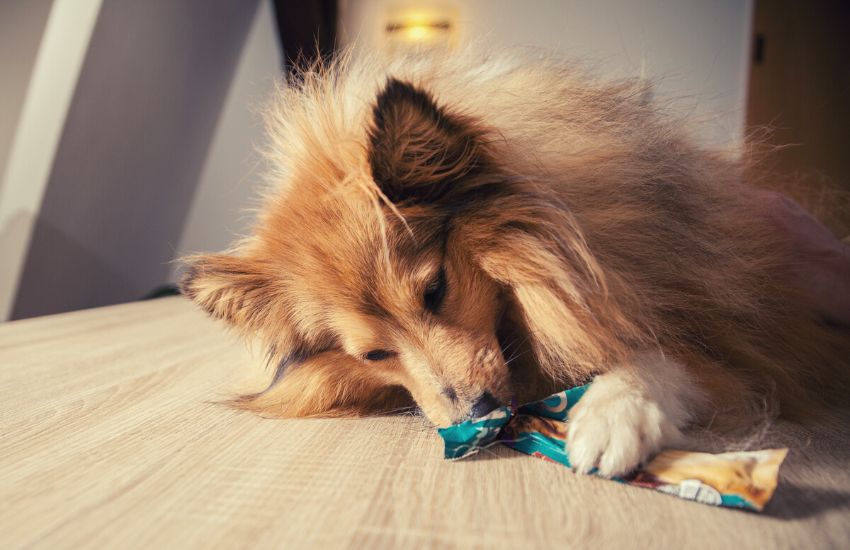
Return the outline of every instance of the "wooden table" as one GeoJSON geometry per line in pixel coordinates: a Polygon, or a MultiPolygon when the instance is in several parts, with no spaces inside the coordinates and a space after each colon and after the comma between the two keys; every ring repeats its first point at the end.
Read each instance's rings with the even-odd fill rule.
{"type": "Polygon", "coordinates": [[[847,414],[810,431],[783,423],[776,437],[793,446],[776,497],[763,515],[715,508],[600,479],[577,476],[562,467],[500,448],[459,463],[442,461],[440,439],[421,419],[410,417],[315,420],[268,420],[211,403],[225,394],[232,374],[249,356],[224,331],[181,298],[168,298],[3,324],[0,333],[0,548],[190,548],[194,547],[347,548],[433,547],[562,548],[578,546],[609,547],[766,548],[850,547],[850,432],[847,414]]]}

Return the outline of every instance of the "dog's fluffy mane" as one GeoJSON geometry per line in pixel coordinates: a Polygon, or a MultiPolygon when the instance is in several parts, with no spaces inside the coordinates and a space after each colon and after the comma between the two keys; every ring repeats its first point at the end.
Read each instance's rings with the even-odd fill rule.
{"type": "MultiPolygon", "coordinates": [[[[764,216],[757,215],[746,179],[751,169],[748,151],[714,152],[695,146],[682,119],[671,115],[653,101],[650,82],[635,80],[601,83],[579,66],[534,52],[486,54],[471,50],[463,53],[410,57],[387,61],[366,55],[341,54],[333,63],[306,68],[279,89],[266,113],[270,178],[254,233],[236,245],[231,256],[196,257],[183,284],[187,294],[215,316],[223,318],[249,336],[260,336],[274,365],[296,362],[323,336],[318,313],[293,307],[298,298],[285,273],[263,261],[248,266],[239,258],[270,253],[292,226],[309,222],[301,210],[326,197],[367,197],[368,211],[349,213],[362,219],[350,232],[367,231],[382,235],[382,255],[387,264],[408,233],[440,231],[416,218],[421,202],[447,213],[448,205],[464,204],[466,242],[482,269],[507,291],[517,321],[527,334],[541,371],[558,384],[573,382],[625,360],[634,350],[660,349],[683,360],[715,396],[742,395],[744,400],[717,404],[736,408],[771,396],[789,413],[811,410],[826,387],[841,395],[846,388],[849,341],[821,322],[792,283],[790,250],[764,216]],[[382,127],[380,101],[395,93],[405,95],[410,111],[393,114],[404,122],[430,110],[434,135],[374,136],[382,127]],[[390,160],[392,173],[383,182],[375,148],[394,139],[425,150],[390,160]],[[497,171],[498,179],[475,173],[485,164],[497,171]],[[444,147],[427,151],[433,141],[444,147]]],[[[289,379],[290,390],[248,396],[239,403],[259,409],[273,405],[281,416],[357,411],[356,400],[370,401],[364,393],[384,391],[369,382],[346,383],[344,374],[325,369],[314,378],[278,367],[275,378],[289,379]]]]}

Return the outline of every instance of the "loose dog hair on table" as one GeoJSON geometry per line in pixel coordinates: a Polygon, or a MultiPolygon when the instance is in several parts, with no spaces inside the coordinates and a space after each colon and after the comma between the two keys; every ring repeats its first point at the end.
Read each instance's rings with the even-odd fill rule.
{"type": "Polygon", "coordinates": [[[786,414],[804,416],[847,389],[850,342],[847,331],[828,322],[799,283],[792,249],[760,202],[758,191],[747,184],[750,156],[708,151],[695,145],[682,122],[653,101],[650,84],[639,79],[602,83],[571,62],[533,52],[483,53],[473,50],[388,60],[345,54],[332,64],[309,67],[277,93],[267,112],[271,177],[253,232],[226,253],[190,257],[182,288],[202,308],[264,346],[272,372],[269,387],[233,400],[234,405],[276,417],[364,415],[416,404],[433,423],[445,426],[513,401],[524,402],[597,377],[571,418],[568,439],[575,468],[613,476],[627,472],[654,452],[682,438],[682,429],[691,422],[727,419],[733,425],[772,402],[786,414]]]}

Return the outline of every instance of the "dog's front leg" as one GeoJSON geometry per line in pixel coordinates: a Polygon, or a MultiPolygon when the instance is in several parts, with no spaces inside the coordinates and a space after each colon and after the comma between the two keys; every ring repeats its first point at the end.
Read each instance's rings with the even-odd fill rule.
{"type": "Polygon", "coordinates": [[[680,363],[657,352],[636,354],[628,364],[620,365],[596,377],[590,388],[571,412],[568,429],[568,451],[572,465],[579,473],[587,473],[597,468],[599,474],[609,477],[627,474],[663,447],[679,444],[683,441],[682,429],[693,420],[705,403],[705,399],[693,375],[680,363]]]}

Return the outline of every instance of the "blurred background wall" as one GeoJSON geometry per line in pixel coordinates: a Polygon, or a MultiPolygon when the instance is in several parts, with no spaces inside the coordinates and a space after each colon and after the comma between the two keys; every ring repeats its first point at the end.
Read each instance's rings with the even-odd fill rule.
{"type": "Polygon", "coordinates": [[[0,65],[3,69],[3,84],[0,88],[0,166],[5,166],[14,137],[30,79],[53,0],[6,0],[0,4],[0,65]]]}
{"type": "MultiPolygon", "coordinates": [[[[275,26],[273,9],[270,2],[261,1],[243,48],[225,100],[220,112],[213,135],[177,247],[178,255],[224,249],[238,236],[244,234],[252,219],[250,209],[254,204],[255,192],[262,181],[263,169],[262,160],[257,151],[263,140],[261,113],[262,106],[272,93],[284,61],[275,26]]],[[[171,267],[170,280],[175,282],[180,266],[174,263],[171,267]]]]}
{"type": "MultiPolygon", "coordinates": [[[[155,1],[107,0],[99,7],[52,159],[43,195],[31,226],[26,253],[22,256],[16,293],[8,306],[12,319],[139,299],[167,281],[185,228],[190,248],[197,222],[189,222],[195,198],[210,211],[203,221],[211,222],[224,207],[203,190],[218,183],[216,170],[228,177],[230,164],[240,167],[240,153],[250,151],[252,135],[244,135],[251,116],[236,117],[226,102],[231,93],[250,94],[237,76],[257,82],[273,80],[279,68],[279,48],[275,40],[264,45],[265,59],[269,61],[259,78],[242,55],[259,15],[260,1],[204,0],[155,1]],[[231,125],[226,142],[214,139],[221,124],[231,125]],[[207,163],[210,153],[217,156],[207,163]]],[[[236,219],[242,198],[231,194],[220,198],[235,209],[229,216],[236,219]]],[[[217,225],[210,238],[216,244],[226,239],[216,239],[230,220],[217,225]]],[[[266,26],[271,25],[269,6],[263,4],[266,26]]],[[[235,101],[246,105],[251,101],[244,96],[235,101]]],[[[56,0],[54,10],[69,3],[56,0]]],[[[49,29],[42,42],[50,40],[49,29]]]]}
{"type": "Polygon", "coordinates": [[[96,17],[100,7],[100,0],[32,0],[10,0],[0,3],[0,114],[0,243],[0,319],[8,319],[16,295],[33,228],[38,217],[56,149],[96,17]]]}
{"type": "MultiPolygon", "coordinates": [[[[425,8],[450,16],[457,46],[472,40],[501,47],[521,44],[556,50],[583,60],[603,77],[639,76],[656,81],[656,95],[696,121],[697,139],[710,146],[735,147],[745,133],[754,11],[770,8],[771,0],[734,0],[421,0],[80,0],[0,0],[0,175],[0,319],[19,318],[140,299],[177,278],[179,270],[171,260],[185,253],[223,249],[251,223],[250,208],[264,171],[255,147],[264,140],[257,111],[282,76],[282,59],[297,55],[291,39],[294,35],[317,36],[310,22],[337,16],[337,43],[381,51],[387,50],[387,21],[393,13],[425,8]]],[[[327,48],[328,31],[318,40],[327,48]]]]}
{"type": "Polygon", "coordinates": [[[583,60],[600,75],[611,78],[640,76],[657,81],[656,93],[659,99],[674,102],[674,107],[702,125],[697,136],[707,145],[734,146],[741,137],[744,123],[753,0],[465,0],[461,2],[425,3],[415,0],[349,0],[342,3],[340,37],[346,43],[356,42],[367,49],[380,49],[384,40],[384,26],[387,12],[413,10],[424,4],[443,11],[457,21],[457,41],[461,43],[470,41],[502,47],[529,45],[560,52],[583,60]]]}

